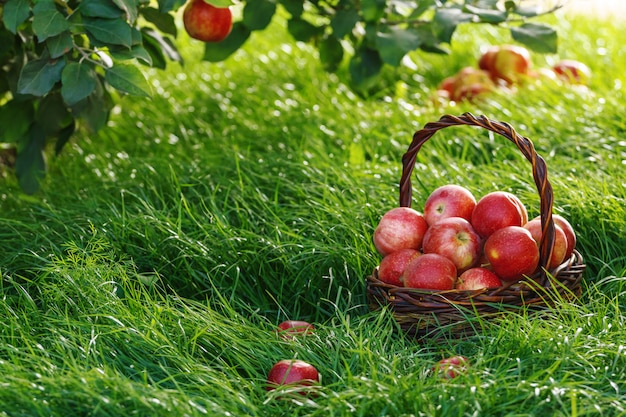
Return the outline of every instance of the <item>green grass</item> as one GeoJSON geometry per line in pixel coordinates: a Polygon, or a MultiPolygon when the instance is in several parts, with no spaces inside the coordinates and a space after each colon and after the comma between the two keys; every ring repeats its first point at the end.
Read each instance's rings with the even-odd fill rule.
{"type": "MultiPolygon", "coordinates": [[[[584,60],[595,75],[589,91],[530,88],[512,95],[500,95],[480,105],[434,106],[427,100],[440,79],[464,66],[474,64],[480,45],[500,42],[506,33],[487,28],[459,30],[450,57],[414,54],[419,71],[398,73],[403,83],[389,87],[400,94],[365,100],[356,96],[337,78],[321,71],[313,49],[290,41],[279,26],[253,36],[247,47],[223,64],[200,63],[201,46],[194,43],[185,48],[186,65],[151,74],[156,96],[149,101],[125,97],[106,130],[97,135],[79,137],[58,157],[50,158],[50,172],[39,194],[30,198],[20,193],[13,179],[4,178],[1,186],[0,271],[2,275],[0,313],[0,415],[13,416],[222,416],[497,416],[626,416],[626,311],[626,218],[624,122],[626,53],[620,42],[621,22],[576,18],[555,20],[561,29],[559,56],[584,60]],[[583,299],[539,316],[511,314],[498,323],[485,323],[482,334],[463,340],[413,341],[400,335],[391,316],[368,311],[364,280],[379,261],[370,239],[381,213],[396,205],[401,158],[415,130],[445,114],[468,111],[508,122],[531,139],[548,164],[554,191],[554,211],[570,219],[578,232],[578,247],[587,262],[583,299]],[[297,357],[317,366],[323,382],[309,397],[264,391],[265,376],[274,361],[297,357]],[[472,361],[468,374],[447,382],[434,377],[428,371],[440,357],[463,353],[472,361]],[[308,337],[287,342],[274,335],[275,324],[287,318],[310,320],[317,331],[308,337]]],[[[532,216],[538,214],[538,200],[529,165],[509,141],[476,129],[455,127],[440,132],[421,150],[413,181],[415,208],[433,188],[446,183],[461,183],[479,196],[495,189],[514,191],[525,201],[532,216]]],[[[545,65],[556,56],[534,56],[536,66],[545,65]]]]}

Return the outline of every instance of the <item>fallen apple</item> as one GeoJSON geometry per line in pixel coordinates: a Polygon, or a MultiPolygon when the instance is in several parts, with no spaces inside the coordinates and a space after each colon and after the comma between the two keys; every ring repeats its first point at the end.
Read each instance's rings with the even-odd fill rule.
{"type": "Polygon", "coordinates": [[[493,78],[501,80],[509,84],[515,83],[521,80],[528,75],[532,65],[530,54],[526,48],[514,45],[503,45],[501,46],[495,46],[488,49],[484,52],[479,59],[479,68],[488,71],[493,78]]]}
{"type": "Polygon", "coordinates": [[[470,222],[463,218],[459,217],[449,217],[438,221],[429,227],[424,236],[423,243],[423,250],[424,254],[433,253],[441,255],[452,261],[457,269],[457,273],[461,273],[475,265],[479,260],[482,247],[481,237],[474,230],[470,222]]]}
{"type": "Polygon", "coordinates": [[[487,238],[484,248],[485,254],[489,262],[491,268],[501,280],[508,281],[516,281],[533,274],[537,268],[539,263],[539,249],[530,232],[526,229],[520,226],[508,226],[497,230],[487,238]]]}
{"type": "Polygon", "coordinates": [[[498,276],[492,271],[483,267],[476,267],[467,270],[459,276],[456,285],[456,289],[461,290],[477,290],[485,288],[496,288],[502,286],[502,282],[498,276]]]}
{"type": "Polygon", "coordinates": [[[422,253],[414,249],[402,249],[391,253],[384,257],[381,261],[378,268],[378,278],[385,283],[398,286],[402,286],[404,285],[401,278],[407,266],[414,257],[422,255],[420,254],[422,253]]]}
{"type": "Polygon", "coordinates": [[[554,72],[560,79],[573,84],[577,84],[588,85],[591,78],[591,71],[587,65],[579,61],[568,59],[563,59],[555,64],[553,67],[554,72]]]}
{"type": "Polygon", "coordinates": [[[424,204],[423,216],[429,226],[431,226],[441,219],[452,217],[460,217],[470,221],[476,203],[476,199],[468,189],[459,185],[452,184],[448,184],[436,188],[427,198],[424,204]]]}
{"type": "MultiPolygon", "coordinates": [[[[268,374],[266,388],[268,391],[273,390],[280,386],[284,386],[305,387],[314,385],[320,382],[320,377],[316,368],[312,365],[304,361],[295,359],[282,360],[274,364],[268,374]]],[[[299,392],[304,394],[304,391],[299,392]]]]}
{"type": "Polygon", "coordinates": [[[465,356],[458,355],[446,358],[439,361],[434,365],[432,369],[437,376],[447,379],[451,379],[455,378],[460,375],[466,373],[469,367],[469,360],[465,356]]]}
{"type": "Polygon", "coordinates": [[[218,42],[224,40],[230,33],[233,27],[231,10],[227,7],[222,8],[214,6],[202,0],[190,0],[187,4],[183,12],[183,22],[185,29],[190,37],[205,42],[218,42]]]}
{"type": "Polygon", "coordinates": [[[519,198],[512,193],[501,191],[495,191],[485,195],[478,201],[472,214],[471,223],[477,233],[483,238],[487,238],[497,230],[507,226],[523,226],[528,220],[527,209],[519,198]]]}
{"type": "Polygon", "coordinates": [[[423,238],[428,226],[422,214],[414,209],[407,207],[396,207],[386,212],[381,218],[373,234],[373,242],[378,252],[383,256],[402,249],[411,249],[420,250],[422,245],[423,238]]]}
{"type": "Polygon", "coordinates": [[[297,320],[287,320],[280,323],[277,327],[277,331],[279,335],[286,338],[298,336],[303,335],[303,336],[312,333],[315,328],[311,323],[305,321],[297,320]]]}
{"type": "Polygon", "coordinates": [[[405,287],[433,290],[450,290],[454,288],[457,276],[457,271],[453,262],[447,258],[441,255],[431,253],[422,255],[414,258],[407,266],[402,277],[403,282],[405,287]]]}

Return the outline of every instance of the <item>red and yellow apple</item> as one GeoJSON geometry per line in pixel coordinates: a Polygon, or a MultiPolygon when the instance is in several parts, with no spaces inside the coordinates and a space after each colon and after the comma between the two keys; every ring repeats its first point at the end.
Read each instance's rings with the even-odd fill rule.
{"type": "Polygon", "coordinates": [[[520,226],[508,226],[497,230],[488,237],[485,243],[484,250],[486,256],[493,271],[501,280],[508,281],[516,281],[533,274],[537,268],[539,263],[539,249],[537,244],[528,230],[520,226]]]}
{"type": "Polygon", "coordinates": [[[457,269],[457,273],[461,273],[475,265],[479,261],[482,244],[480,236],[474,230],[470,222],[463,218],[459,217],[449,217],[438,221],[429,227],[424,236],[423,243],[423,250],[424,254],[433,253],[441,255],[451,260],[457,269]]]}
{"type": "Polygon", "coordinates": [[[467,100],[470,101],[482,94],[492,91],[496,87],[491,77],[490,73],[481,69],[467,66],[461,69],[455,75],[445,78],[439,85],[438,91],[445,91],[450,100],[457,101],[467,100]]]}
{"type": "Polygon", "coordinates": [[[433,366],[433,370],[437,376],[447,379],[451,379],[456,377],[467,372],[469,365],[469,360],[465,356],[457,355],[451,357],[445,358],[439,361],[433,366]]]}
{"type": "MultiPolygon", "coordinates": [[[[556,223],[554,224],[555,232],[552,254],[548,263],[547,268],[548,270],[552,270],[561,264],[565,258],[568,248],[568,243],[564,230],[556,223]]],[[[540,217],[536,217],[525,224],[523,227],[527,229],[531,234],[534,240],[539,244],[543,235],[541,221],[540,217]]]]}
{"type": "Polygon", "coordinates": [[[282,360],[274,364],[268,374],[266,389],[269,391],[277,388],[277,387],[286,385],[298,387],[304,387],[314,385],[320,382],[320,377],[316,368],[312,365],[304,361],[295,359],[289,360],[282,360]]]}
{"type": "Polygon", "coordinates": [[[231,10],[227,7],[224,8],[216,7],[202,0],[190,0],[187,4],[183,12],[183,22],[185,29],[190,37],[205,42],[218,42],[224,40],[230,33],[233,27],[231,10]]]}
{"type": "Polygon", "coordinates": [[[501,191],[494,191],[480,198],[476,205],[472,214],[471,223],[477,233],[483,238],[487,238],[497,230],[507,226],[523,226],[528,220],[527,209],[519,198],[512,193],[501,191]]]}
{"type": "Polygon", "coordinates": [[[455,184],[448,184],[436,188],[427,198],[424,205],[423,216],[429,226],[431,226],[441,219],[452,217],[460,217],[470,221],[474,208],[476,204],[476,200],[472,193],[466,188],[455,184]]]}
{"type": "Polygon", "coordinates": [[[381,261],[378,268],[378,278],[385,283],[398,286],[402,286],[404,285],[401,278],[407,266],[414,257],[422,255],[420,254],[422,253],[414,249],[402,249],[391,253],[384,257],[381,261]]]}
{"type": "Polygon", "coordinates": [[[410,249],[421,250],[423,238],[428,226],[422,214],[414,209],[407,207],[396,207],[386,212],[381,218],[373,234],[373,242],[378,252],[383,256],[402,249],[410,249]]]}
{"type": "Polygon", "coordinates": [[[450,290],[454,288],[457,276],[457,271],[453,262],[447,258],[441,255],[431,253],[415,257],[407,266],[402,277],[403,282],[405,287],[433,290],[450,290]]]}
{"type": "Polygon", "coordinates": [[[563,59],[555,64],[553,67],[555,73],[560,79],[573,84],[577,84],[588,85],[591,78],[591,71],[587,65],[579,61],[568,59],[563,59]]]}
{"type": "Polygon", "coordinates": [[[494,79],[502,80],[509,84],[517,83],[528,75],[532,66],[531,56],[528,50],[524,47],[513,45],[492,46],[484,52],[479,59],[479,68],[488,71],[494,79]]]}
{"type": "Polygon", "coordinates": [[[477,290],[485,288],[494,288],[502,286],[502,280],[492,271],[483,267],[474,267],[476,268],[471,268],[462,273],[458,278],[456,285],[456,289],[461,290],[477,290]]]}

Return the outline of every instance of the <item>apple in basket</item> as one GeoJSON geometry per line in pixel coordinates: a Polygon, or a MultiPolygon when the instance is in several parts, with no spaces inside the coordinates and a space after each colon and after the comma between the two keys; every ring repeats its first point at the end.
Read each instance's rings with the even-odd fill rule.
{"type": "Polygon", "coordinates": [[[491,268],[503,281],[517,281],[525,276],[529,276],[533,274],[537,268],[539,263],[539,249],[530,232],[522,226],[507,226],[496,231],[486,239],[484,247],[485,256],[489,262],[491,268]]]}
{"type": "Polygon", "coordinates": [[[280,323],[277,327],[277,331],[279,335],[286,338],[298,336],[304,336],[312,333],[315,328],[312,324],[305,321],[299,320],[287,320],[280,323]]]}
{"type": "MultiPolygon", "coordinates": [[[[304,361],[295,359],[281,360],[273,365],[267,376],[267,381],[266,390],[270,391],[275,389],[280,386],[284,386],[305,387],[314,385],[320,382],[320,377],[316,368],[312,365],[304,361]]],[[[304,391],[299,392],[304,394],[304,391]]]]}
{"type": "MultiPolygon", "coordinates": [[[[548,270],[552,270],[561,264],[565,258],[568,248],[568,242],[564,231],[559,225],[555,223],[555,234],[552,254],[547,266],[548,270]]],[[[542,229],[540,216],[531,220],[522,227],[526,228],[530,232],[534,240],[539,244],[542,237],[542,229]]]]}
{"type": "Polygon", "coordinates": [[[422,214],[414,209],[407,207],[396,207],[386,212],[380,220],[373,234],[373,242],[378,252],[384,256],[401,249],[411,249],[420,250],[422,246],[422,241],[428,226],[422,214]]]}
{"type": "Polygon", "coordinates": [[[460,217],[449,217],[441,220],[429,227],[424,236],[423,243],[423,253],[436,253],[446,257],[454,263],[458,273],[461,273],[475,265],[479,260],[481,255],[482,245],[480,236],[476,233],[468,220],[460,217]]]}
{"type": "Polygon", "coordinates": [[[565,255],[565,259],[569,259],[576,246],[577,239],[576,234],[572,225],[567,219],[562,216],[558,215],[553,215],[552,217],[554,222],[561,227],[565,234],[568,243],[568,247],[567,251],[565,255]]]}
{"type": "Polygon", "coordinates": [[[381,261],[378,268],[378,279],[388,284],[399,286],[403,286],[404,285],[401,278],[407,266],[414,257],[422,255],[420,254],[422,253],[414,249],[402,249],[391,253],[384,257],[381,261]]]}
{"type": "Polygon", "coordinates": [[[406,268],[402,277],[403,282],[405,287],[433,290],[450,290],[454,288],[457,277],[457,271],[453,262],[444,256],[432,253],[430,254],[424,254],[413,258],[406,268]]]}
{"type": "Polygon", "coordinates": [[[527,209],[518,197],[511,193],[502,191],[495,191],[487,194],[480,198],[476,205],[472,214],[471,223],[477,233],[483,238],[488,237],[497,230],[507,226],[523,226],[528,220],[527,209]]]}
{"type": "Polygon", "coordinates": [[[461,290],[477,290],[485,288],[496,288],[502,286],[502,280],[492,271],[483,267],[475,267],[467,270],[458,277],[456,285],[456,289],[461,290]]]}
{"type": "Polygon", "coordinates": [[[432,369],[436,375],[446,379],[451,379],[456,377],[467,372],[469,365],[469,360],[465,356],[458,355],[442,359],[435,364],[432,369]]]}
{"type": "Polygon", "coordinates": [[[460,217],[470,221],[474,208],[476,205],[476,200],[472,193],[467,189],[459,185],[453,184],[446,184],[435,189],[427,198],[424,204],[423,216],[430,227],[439,220],[450,217],[460,217]]]}

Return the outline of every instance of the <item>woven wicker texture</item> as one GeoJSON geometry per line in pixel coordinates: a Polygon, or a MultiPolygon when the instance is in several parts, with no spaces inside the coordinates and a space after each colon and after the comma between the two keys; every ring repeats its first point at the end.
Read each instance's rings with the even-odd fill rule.
{"type": "Polygon", "coordinates": [[[553,200],[553,189],[547,177],[547,167],[544,159],[538,155],[531,140],[518,134],[508,123],[490,120],[484,116],[474,116],[470,112],[459,116],[445,115],[436,122],[430,122],[414,134],[412,142],[402,159],[403,168],[400,183],[400,206],[410,207],[412,198],[411,178],[418,153],[424,143],[438,131],[447,127],[464,125],[480,127],[495,133],[513,142],[531,165],[533,177],[540,199],[540,213],[542,228],[542,238],[539,243],[540,255],[540,266],[534,275],[518,282],[507,282],[502,287],[470,291],[451,290],[447,291],[420,290],[386,284],[377,278],[377,268],[367,279],[367,293],[371,310],[388,307],[401,328],[408,334],[419,338],[448,336],[461,337],[476,333],[484,320],[496,317],[505,311],[519,311],[522,307],[537,308],[551,308],[560,300],[568,301],[580,296],[582,277],[585,267],[581,254],[576,251],[558,267],[551,271],[545,270],[553,249],[555,232],[552,216],[553,200]]]}

